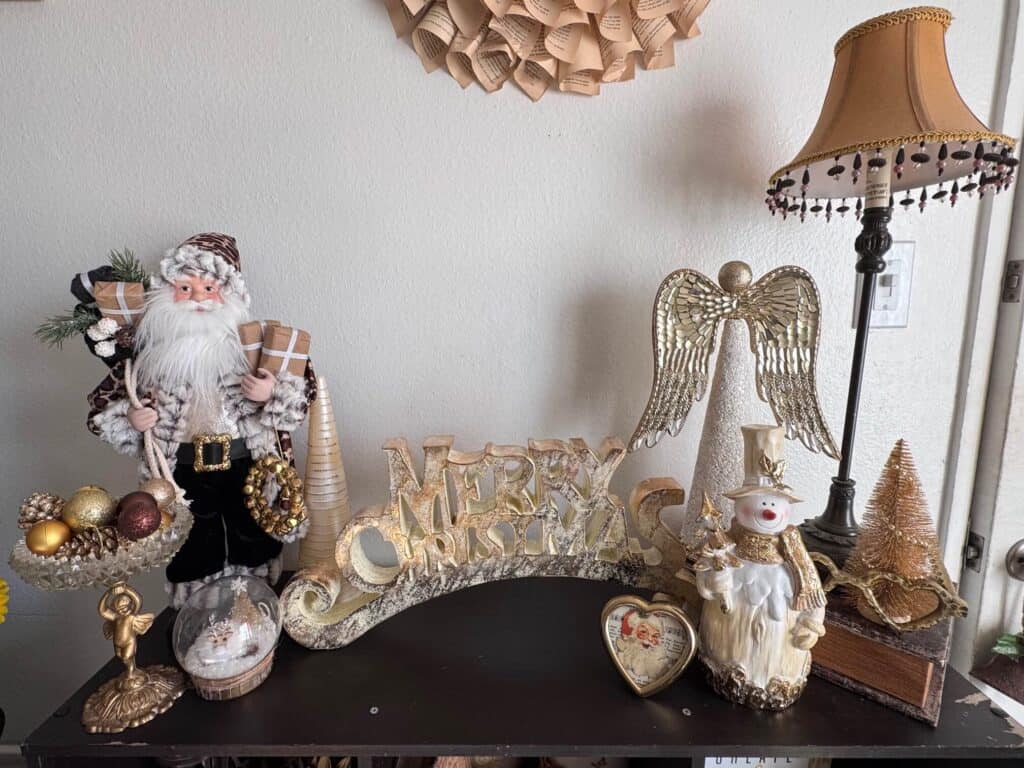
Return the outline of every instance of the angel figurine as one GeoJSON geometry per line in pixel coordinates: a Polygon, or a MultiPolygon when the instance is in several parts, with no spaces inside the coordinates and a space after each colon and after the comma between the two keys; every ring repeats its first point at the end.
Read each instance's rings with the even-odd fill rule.
{"type": "Polygon", "coordinates": [[[105,639],[113,641],[116,657],[122,661],[126,669],[126,676],[131,678],[136,672],[135,658],[137,647],[137,637],[148,632],[155,618],[153,613],[140,613],[142,603],[140,594],[125,583],[121,581],[103,595],[99,607],[99,614],[104,620],[103,632],[105,639]]]}
{"type": "Polygon", "coordinates": [[[113,642],[116,657],[123,662],[125,669],[120,676],[106,682],[88,698],[83,709],[82,723],[90,733],[116,733],[147,722],[168,709],[185,691],[185,679],[178,669],[163,664],[142,668],[136,667],[137,638],[151,628],[155,616],[150,613],[141,613],[142,601],[140,593],[123,582],[118,582],[104,593],[99,602],[98,612],[104,620],[103,632],[105,637],[113,642]]]}
{"type": "MultiPolygon", "coordinates": [[[[749,265],[735,260],[724,265],[719,274],[719,285],[693,269],[681,269],[669,275],[661,284],[654,304],[653,323],[655,377],[647,406],[629,444],[632,452],[642,444],[652,448],[664,434],[678,435],[693,404],[702,398],[707,386],[709,361],[723,320],[744,320],[749,331],[750,347],[756,357],[756,384],[758,397],[769,404],[777,423],[785,428],[787,439],[798,438],[808,449],[838,459],[840,454],[823,416],[816,391],[816,369],[820,314],[819,294],[811,274],[796,266],[784,266],[771,271],[753,284],[749,265]]],[[[737,432],[731,425],[728,434],[737,432]]]]}

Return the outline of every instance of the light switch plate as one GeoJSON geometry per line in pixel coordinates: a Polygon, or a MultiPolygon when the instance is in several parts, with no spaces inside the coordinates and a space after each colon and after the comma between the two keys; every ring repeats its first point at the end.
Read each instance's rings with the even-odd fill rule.
{"type": "MultiPolygon", "coordinates": [[[[870,328],[902,328],[908,325],[915,250],[915,241],[895,241],[885,257],[886,269],[877,276],[875,296],[871,317],[870,328]]],[[[857,328],[857,308],[860,302],[863,280],[863,276],[858,274],[853,310],[852,327],[857,328]]]]}

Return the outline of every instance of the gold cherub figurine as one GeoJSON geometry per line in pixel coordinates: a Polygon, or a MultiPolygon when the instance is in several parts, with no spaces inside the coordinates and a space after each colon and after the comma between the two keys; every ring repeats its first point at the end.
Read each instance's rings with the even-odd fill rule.
{"type": "Polygon", "coordinates": [[[99,602],[98,611],[104,621],[103,632],[105,637],[113,642],[116,657],[123,662],[125,669],[120,676],[106,682],[88,698],[83,709],[82,723],[90,733],[116,733],[148,722],[171,707],[174,702],[185,691],[185,678],[179,670],[170,666],[158,665],[142,668],[136,666],[137,637],[149,631],[155,616],[150,613],[141,613],[142,599],[140,593],[123,582],[118,582],[104,593],[99,602]]]}
{"type": "Polygon", "coordinates": [[[138,613],[141,609],[141,595],[122,581],[105,593],[101,599],[98,610],[101,617],[106,620],[103,627],[104,638],[113,641],[116,656],[123,662],[126,668],[126,676],[130,677],[136,673],[135,658],[137,647],[137,636],[145,634],[152,625],[154,618],[152,613],[138,613]]]}

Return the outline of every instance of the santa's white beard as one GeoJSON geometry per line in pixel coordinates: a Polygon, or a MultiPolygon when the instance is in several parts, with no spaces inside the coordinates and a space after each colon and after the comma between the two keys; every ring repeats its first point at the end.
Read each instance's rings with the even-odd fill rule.
{"type": "Polygon", "coordinates": [[[224,303],[183,301],[174,302],[174,287],[160,286],[151,292],[147,298],[146,310],[137,327],[135,364],[142,390],[176,390],[183,386],[188,388],[192,397],[192,424],[217,419],[222,406],[223,387],[249,371],[249,365],[244,355],[238,335],[238,325],[251,319],[248,309],[239,297],[224,293],[224,303]]]}
{"type": "Polygon", "coordinates": [[[639,640],[624,638],[620,638],[617,644],[620,660],[624,667],[635,676],[650,679],[658,677],[664,673],[669,666],[669,658],[663,646],[644,646],[639,640]]]}

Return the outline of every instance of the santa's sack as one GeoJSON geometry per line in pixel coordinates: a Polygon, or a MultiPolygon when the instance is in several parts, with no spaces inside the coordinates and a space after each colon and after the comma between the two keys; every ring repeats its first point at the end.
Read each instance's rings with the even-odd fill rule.
{"type": "Polygon", "coordinates": [[[94,290],[96,284],[100,282],[115,282],[117,278],[114,268],[108,264],[100,267],[77,274],[72,279],[70,290],[73,296],[84,305],[95,305],[94,290]]]}

